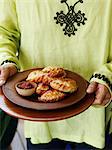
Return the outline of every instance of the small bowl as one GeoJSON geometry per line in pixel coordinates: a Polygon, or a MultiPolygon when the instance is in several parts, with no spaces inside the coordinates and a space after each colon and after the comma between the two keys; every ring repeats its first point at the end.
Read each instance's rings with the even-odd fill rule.
{"type": "Polygon", "coordinates": [[[15,86],[17,93],[22,96],[30,96],[35,93],[37,85],[36,83],[28,81],[23,81],[16,83],[15,86]]]}

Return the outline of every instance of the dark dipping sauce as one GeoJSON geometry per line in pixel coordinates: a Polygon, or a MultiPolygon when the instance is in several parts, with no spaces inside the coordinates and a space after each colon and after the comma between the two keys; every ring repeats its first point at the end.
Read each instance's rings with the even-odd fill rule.
{"type": "Polygon", "coordinates": [[[22,82],[17,85],[18,88],[23,89],[29,89],[34,88],[34,86],[31,82],[25,81],[22,82]]]}

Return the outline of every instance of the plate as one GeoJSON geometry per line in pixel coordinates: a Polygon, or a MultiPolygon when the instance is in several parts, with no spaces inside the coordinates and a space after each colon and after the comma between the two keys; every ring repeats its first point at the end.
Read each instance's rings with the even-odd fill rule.
{"type": "Polygon", "coordinates": [[[76,81],[78,86],[78,90],[77,91],[73,93],[61,100],[57,102],[49,103],[39,102],[38,100],[38,96],[35,95],[27,97],[23,97],[17,94],[19,93],[16,92],[15,85],[16,83],[26,79],[29,73],[34,70],[39,69],[40,71],[40,68],[35,68],[37,69],[32,69],[17,73],[17,74],[10,78],[9,79],[5,85],[2,88],[4,95],[12,102],[20,106],[27,108],[38,110],[47,110],[58,109],[70,106],[80,101],[86,94],[87,85],[88,85],[87,81],[82,77],[76,73],[72,72],[68,70],[65,70],[67,74],[67,78],[68,77],[75,80],[76,81]]]}
{"type": "Polygon", "coordinates": [[[75,104],[74,104],[71,106],[66,107],[61,109],[49,110],[37,110],[25,108],[22,107],[13,103],[10,101],[4,96],[2,91],[0,87],[0,108],[9,115],[17,118],[31,121],[39,121],[44,122],[60,120],[66,119],[77,115],[81,113],[87,109],[91,106],[94,100],[94,95],[92,94],[86,94],[86,96],[81,100],[75,104]]]}

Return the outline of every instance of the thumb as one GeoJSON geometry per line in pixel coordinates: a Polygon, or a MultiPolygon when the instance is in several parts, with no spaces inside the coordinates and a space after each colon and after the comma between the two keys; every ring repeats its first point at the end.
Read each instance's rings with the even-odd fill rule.
{"type": "Polygon", "coordinates": [[[94,82],[90,83],[90,84],[87,89],[87,91],[86,89],[87,93],[94,93],[97,89],[98,83],[97,82],[94,82]]]}
{"type": "Polygon", "coordinates": [[[0,86],[2,86],[6,81],[10,74],[10,73],[8,68],[0,68],[0,86]]]}

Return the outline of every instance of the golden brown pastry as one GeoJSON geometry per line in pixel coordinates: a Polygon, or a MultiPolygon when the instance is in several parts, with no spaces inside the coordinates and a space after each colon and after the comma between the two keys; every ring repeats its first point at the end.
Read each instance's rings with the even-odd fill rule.
{"type": "Polygon", "coordinates": [[[55,102],[60,100],[64,98],[66,95],[65,93],[52,89],[53,90],[49,90],[42,95],[41,96],[40,98],[39,96],[39,101],[46,102],[55,102]]]}
{"type": "Polygon", "coordinates": [[[66,73],[64,69],[59,67],[53,67],[50,66],[46,67],[42,70],[43,72],[48,74],[49,77],[65,77],[66,75],[66,73]]]}
{"type": "Polygon", "coordinates": [[[50,81],[50,86],[54,89],[64,92],[68,92],[71,93],[77,90],[78,87],[77,86],[76,81],[73,80],[69,78],[62,78],[60,79],[54,79],[51,83],[50,81]]]}
{"type": "Polygon", "coordinates": [[[40,83],[49,84],[53,79],[46,74],[48,73],[45,73],[39,70],[34,70],[36,71],[32,71],[28,76],[26,80],[31,81],[38,83],[40,83]]]}
{"type": "Polygon", "coordinates": [[[41,78],[42,78],[44,74],[43,73],[43,72],[39,70],[34,70],[36,71],[32,71],[31,74],[30,72],[26,80],[35,82],[39,81],[38,82],[42,80],[41,78]]]}
{"type": "Polygon", "coordinates": [[[40,83],[37,85],[36,92],[37,94],[41,95],[45,93],[45,92],[49,90],[50,87],[49,86],[42,83],[40,83]]]}

